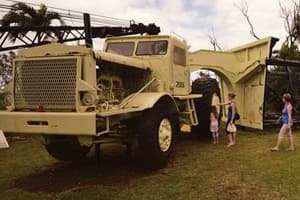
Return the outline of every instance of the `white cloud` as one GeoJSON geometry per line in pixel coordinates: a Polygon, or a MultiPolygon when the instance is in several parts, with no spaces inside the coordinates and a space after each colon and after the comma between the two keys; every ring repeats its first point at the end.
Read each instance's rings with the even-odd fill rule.
{"type": "MultiPolygon", "coordinates": [[[[133,19],[138,22],[149,23],[155,23],[160,26],[163,34],[168,34],[171,32],[175,32],[187,39],[188,43],[192,45],[192,50],[212,48],[207,35],[213,27],[216,36],[220,44],[227,49],[255,40],[249,33],[250,29],[246,21],[241,14],[237,7],[234,6],[239,0],[171,0],[145,0],[141,1],[137,0],[109,0],[89,0],[85,1],[63,0],[40,0],[34,3],[42,2],[48,5],[66,9],[83,11],[111,17],[126,19],[133,19]]],[[[249,13],[257,34],[261,37],[270,36],[274,36],[283,39],[285,34],[283,22],[280,16],[280,10],[278,0],[248,0],[249,8],[249,13]]],[[[283,3],[289,3],[289,0],[282,0],[283,3]]],[[[25,1],[32,2],[30,0],[25,1]]]]}

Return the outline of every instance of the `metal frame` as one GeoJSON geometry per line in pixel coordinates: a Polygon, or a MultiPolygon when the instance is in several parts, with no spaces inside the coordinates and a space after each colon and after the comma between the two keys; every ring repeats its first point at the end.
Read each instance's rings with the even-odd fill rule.
{"type": "Polygon", "coordinates": [[[132,23],[129,27],[114,27],[106,26],[92,27],[91,24],[90,15],[84,12],[84,26],[56,26],[36,27],[0,26],[0,52],[3,51],[11,50],[36,46],[45,44],[50,43],[49,38],[56,40],[61,43],[74,41],[85,40],[87,47],[92,47],[92,38],[105,38],[111,36],[122,36],[127,35],[142,34],[147,33],[151,35],[157,35],[160,31],[160,27],[156,26],[154,23],[146,25],[141,23],[137,24],[132,23]],[[11,42],[11,35],[15,38],[16,42],[11,42]]]}

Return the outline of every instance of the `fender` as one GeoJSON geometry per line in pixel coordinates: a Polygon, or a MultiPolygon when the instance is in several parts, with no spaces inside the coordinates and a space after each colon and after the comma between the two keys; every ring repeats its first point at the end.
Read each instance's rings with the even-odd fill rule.
{"type": "Polygon", "coordinates": [[[167,93],[163,92],[148,92],[150,93],[144,92],[146,93],[142,93],[136,94],[134,93],[130,95],[121,102],[122,108],[115,110],[106,111],[98,113],[98,116],[105,117],[114,116],[112,115],[128,114],[128,113],[141,111],[152,108],[156,105],[156,103],[163,101],[164,102],[170,103],[171,107],[169,108],[173,113],[177,113],[179,110],[176,103],[175,99],[167,93]]]}
{"type": "MultiPolygon", "coordinates": [[[[152,108],[160,99],[164,98],[168,98],[168,99],[173,101],[174,105],[176,105],[177,112],[178,110],[176,103],[173,97],[168,94],[169,93],[162,92],[156,93],[158,92],[151,92],[147,93],[141,93],[132,98],[133,95],[131,95],[123,101],[127,101],[127,99],[129,99],[128,102],[125,107],[128,108],[133,108],[138,107],[144,110],[150,108],[152,108]]],[[[123,103],[122,101],[121,105],[123,103]]]]}

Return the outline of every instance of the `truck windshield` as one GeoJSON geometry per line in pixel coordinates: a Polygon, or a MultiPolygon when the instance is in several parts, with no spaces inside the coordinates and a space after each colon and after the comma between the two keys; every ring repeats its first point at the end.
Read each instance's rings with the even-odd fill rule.
{"type": "Polygon", "coordinates": [[[137,46],[136,55],[165,55],[167,52],[168,42],[166,41],[140,41],[137,46]]]}
{"type": "Polygon", "coordinates": [[[134,47],[134,43],[132,42],[118,42],[116,43],[108,43],[107,47],[106,52],[122,55],[127,56],[132,56],[133,51],[134,47]]]}

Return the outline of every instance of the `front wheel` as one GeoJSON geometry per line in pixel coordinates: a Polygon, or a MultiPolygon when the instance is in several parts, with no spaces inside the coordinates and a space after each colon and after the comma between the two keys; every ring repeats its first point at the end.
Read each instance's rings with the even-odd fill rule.
{"type": "Polygon", "coordinates": [[[153,109],[146,111],[140,125],[138,139],[139,153],[142,163],[148,165],[146,166],[151,166],[158,167],[166,163],[172,150],[174,140],[175,122],[174,118],[170,112],[166,107],[162,105],[157,105],[153,109]]]}
{"type": "Polygon", "coordinates": [[[65,161],[73,161],[78,160],[84,157],[89,152],[91,147],[89,146],[81,146],[78,140],[77,136],[72,136],[50,135],[46,135],[48,136],[44,136],[44,137],[46,141],[46,146],[45,144],[46,149],[51,156],[58,160],[65,161]]]}

